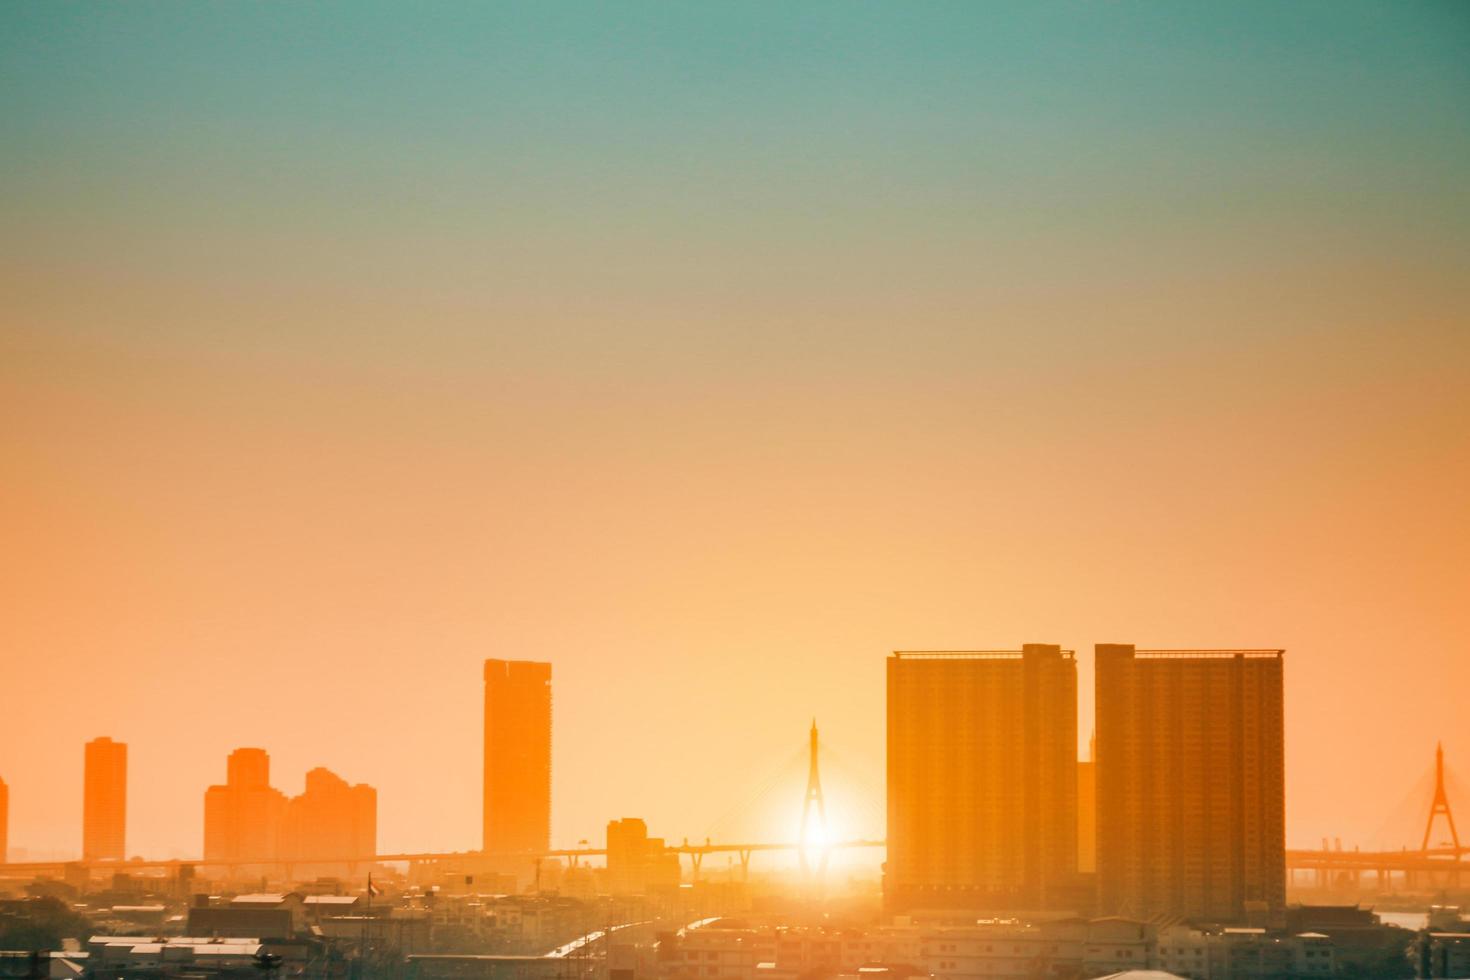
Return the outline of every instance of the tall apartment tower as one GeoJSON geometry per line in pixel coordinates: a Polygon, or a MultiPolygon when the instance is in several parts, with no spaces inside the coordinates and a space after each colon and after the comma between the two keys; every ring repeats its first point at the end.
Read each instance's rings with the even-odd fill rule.
{"type": "MultiPolygon", "coordinates": [[[[351,784],[326,768],[317,766],[306,774],[304,793],[287,801],[281,827],[279,852],[282,857],[298,859],[316,857],[361,858],[376,855],[377,795],[375,788],[366,784],[351,784]]],[[[338,864],[339,869],[350,867],[338,864]]]]}
{"type": "Polygon", "coordinates": [[[1285,901],[1283,650],[1144,651],[1129,645],[1101,644],[1096,647],[1098,900],[1103,912],[1143,918],[1161,913],[1215,921],[1240,920],[1250,906],[1282,907],[1285,901]]]}
{"type": "Polygon", "coordinates": [[[545,851],[550,843],[552,689],[550,663],[492,660],[485,661],[483,848],[487,854],[510,854],[545,851]]]}
{"type": "Polygon", "coordinates": [[[1073,653],[1052,645],[1028,644],[1019,652],[896,652],[887,660],[887,763],[888,857],[884,876],[885,902],[890,912],[929,908],[1036,908],[1048,905],[1075,875],[1077,860],[1077,767],[1076,667],[1073,653]]]}
{"type": "Polygon", "coordinates": [[[127,780],[127,746],[105,736],[86,743],[84,754],[83,835],[82,855],[84,860],[123,860],[125,855],[126,802],[127,780]]]}
{"type": "Polygon", "coordinates": [[[204,858],[211,861],[270,860],[277,856],[280,833],[286,802],[284,794],[270,786],[270,760],[267,752],[259,748],[240,748],[231,753],[227,761],[227,780],[225,784],[210,786],[204,796],[204,858]]]}

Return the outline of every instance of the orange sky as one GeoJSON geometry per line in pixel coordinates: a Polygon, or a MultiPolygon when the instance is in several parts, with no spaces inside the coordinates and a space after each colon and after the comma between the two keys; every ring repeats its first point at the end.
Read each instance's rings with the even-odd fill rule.
{"type": "MultiPolygon", "coordinates": [[[[343,73],[259,25],[190,24],[191,44],[150,50],[163,34],[115,29],[10,10],[17,78],[0,108],[18,132],[0,224],[0,674],[13,849],[78,849],[83,742],[104,733],[131,745],[130,853],[198,854],[204,791],[235,746],[264,746],[287,793],[317,764],[380,789],[380,843],[386,850],[476,847],[480,824],[480,661],[489,656],[555,663],[554,841],[598,840],[608,818],[638,815],[664,836],[795,831],[800,774],[785,813],[727,816],[739,793],[801,746],[811,716],[852,769],[882,770],[883,658],[893,648],[1068,646],[1080,651],[1083,737],[1091,728],[1091,644],[1287,648],[1289,840],[1372,843],[1444,741],[1451,765],[1470,772],[1470,506],[1470,262],[1464,79],[1435,23],[1397,23],[1368,63],[1333,56],[1362,17],[1294,47],[1250,36],[1246,63],[1215,34],[1171,23],[1180,46],[1137,51],[1128,25],[1111,25],[1086,57],[1100,89],[1018,71],[999,94],[945,37],[987,26],[863,17],[783,25],[768,51],[676,17],[692,64],[608,56],[601,77],[554,72],[557,44],[523,67],[546,84],[509,108],[445,22],[403,42],[427,73],[375,76],[381,18],[331,42],[343,73]],[[414,99],[464,89],[474,110],[414,99]],[[87,55],[101,50],[118,76],[105,85],[87,55]],[[814,56],[799,42],[820,27],[827,42],[814,56]]],[[[1048,21],[1006,27],[1058,65],[1096,32],[1048,21]]],[[[573,25],[521,25],[598,56],[607,40],[573,25]]],[[[624,44],[667,53],[657,29],[623,23],[624,44]]],[[[838,819],[853,833],[879,835],[868,808],[838,819]]]]}

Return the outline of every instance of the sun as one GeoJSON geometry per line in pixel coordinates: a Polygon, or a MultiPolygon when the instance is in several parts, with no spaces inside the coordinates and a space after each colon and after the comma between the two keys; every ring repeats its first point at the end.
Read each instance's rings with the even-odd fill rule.
{"type": "Polygon", "coordinates": [[[804,828],[798,820],[798,831],[797,840],[804,850],[821,850],[827,848],[832,842],[830,826],[814,812],[809,817],[804,828]]]}

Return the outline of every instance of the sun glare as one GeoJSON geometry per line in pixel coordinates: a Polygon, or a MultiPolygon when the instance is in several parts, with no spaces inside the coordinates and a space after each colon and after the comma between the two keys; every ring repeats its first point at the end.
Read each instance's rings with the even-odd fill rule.
{"type": "MultiPolygon", "coordinates": [[[[805,827],[800,829],[798,840],[804,850],[819,850],[824,849],[830,845],[833,839],[829,827],[814,814],[808,820],[805,827]]],[[[800,820],[797,824],[800,828],[800,820]]]]}

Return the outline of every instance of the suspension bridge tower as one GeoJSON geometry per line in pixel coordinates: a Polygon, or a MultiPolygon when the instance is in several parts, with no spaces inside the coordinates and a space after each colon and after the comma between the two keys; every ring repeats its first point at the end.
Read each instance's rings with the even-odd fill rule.
{"type": "Polygon", "coordinates": [[[819,851],[818,874],[825,874],[828,856],[828,836],[824,802],[819,769],[819,735],[814,717],[809,734],[809,773],[802,811],[799,850],[801,864],[804,874],[811,874],[811,851],[819,851]],[[813,805],[816,810],[816,823],[812,821],[813,805]]]}
{"type": "Polygon", "coordinates": [[[1436,750],[1436,781],[1434,794],[1421,846],[1421,852],[1428,852],[1436,817],[1443,815],[1448,826],[1450,835],[1450,841],[1456,852],[1456,860],[1459,858],[1460,845],[1445,785],[1444,770],[1444,761],[1442,743],[1438,743],[1436,750]]]}

